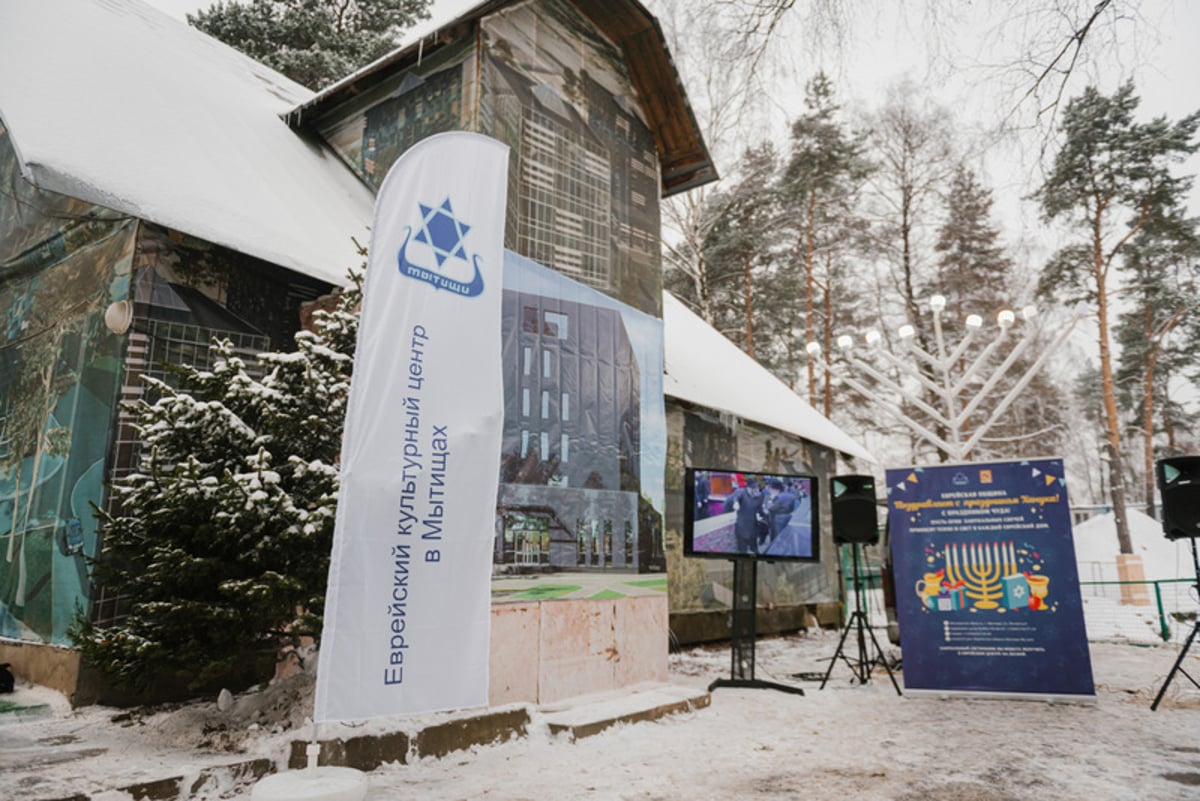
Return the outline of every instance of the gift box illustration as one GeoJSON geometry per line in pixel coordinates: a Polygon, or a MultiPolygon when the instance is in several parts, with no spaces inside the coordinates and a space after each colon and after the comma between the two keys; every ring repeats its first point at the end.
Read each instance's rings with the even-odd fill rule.
{"type": "Polygon", "coordinates": [[[937,597],[937,607],[938,611],[956,611],[966,608],[966,601],[964,589],[965,583],[960,581],[956,584],[952,585],[947,582],[943,583],[937,597]]]}

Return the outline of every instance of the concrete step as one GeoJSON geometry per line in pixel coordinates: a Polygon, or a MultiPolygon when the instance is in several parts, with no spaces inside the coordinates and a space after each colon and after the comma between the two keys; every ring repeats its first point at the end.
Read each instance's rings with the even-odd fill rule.
{"type": "MultiPolygon", "coordinates": [[[[321,740],[318,764],[351,767],[368,772],[388,762],[406,764],[416,759],[441,757],[453,752],[527,736],[534,721],[544,722],[550,733],[577,739],[594,735],[616,724],[647,721],[708,706],[711,698],[705,690],[668,684],[655,684],[630,691],[580,698],[531,710],[523,706],[466,713],[407,732],[366,733],[352,738],[321,740]]],[[[305,767],[307,740],[293,740],[288,764],[293,770],[305,767]]]]}
{"type": "Polygon", "coordinates": [[[547,711],[544,720],[553,734],[567,734],[573,740],[597,734],[617,724],[650,721],[670,715],[708,707],[711,701],[710,693],[700,689],[667,684],[651,686],[639,692],[575,705],[558,711],[547,711]]]}

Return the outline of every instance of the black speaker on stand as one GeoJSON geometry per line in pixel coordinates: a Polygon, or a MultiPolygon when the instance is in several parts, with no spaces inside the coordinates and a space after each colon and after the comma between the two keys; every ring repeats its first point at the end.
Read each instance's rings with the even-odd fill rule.
{"type": "MultiPolygon", "coordinates": [[[[1161,500],[1164,535],[1170,540],[1189,538],[1197,580],[1195,587],[1200,597],[1200,556],[1197,552],[1196,538],[1200,536],[1200,456],[1186,456],[1164,459],[1156,461],[1155,472],[1161,500]]],[[[1179,672],[1200,690],[1200,683],[1183,669],[1182,665],[1187,653],[1200,630],[1200,619],[1198,617],[1175,663],[1151,706],[1151,710],[1156,710],[1173,678],[1179,672]]]]}
{"type": "Polygon", "coordinates": [[[831,480],[831,512],[834,544],[850,545],[852,552],[853,588],[855,600],[855,608],[844,627],[836,650],[821,684],[821,690],[826,685],[839,658],[846,662],[856,680],[864,684],[869,680],[873,665],[877,663],[884,667],[898,695],[902,693],[866,616],[859,566],[860,558],[860,546],[877,544],[879,539],[874,478],[866,475],[835,476],[831,480]],[[857,637],[857,660],[851,660],[844,652],[844,645],[851,630],[855,630],[857,637]],[[867,647],[868,636],[874,647],[877,658],[870,658],[867,647]]]}

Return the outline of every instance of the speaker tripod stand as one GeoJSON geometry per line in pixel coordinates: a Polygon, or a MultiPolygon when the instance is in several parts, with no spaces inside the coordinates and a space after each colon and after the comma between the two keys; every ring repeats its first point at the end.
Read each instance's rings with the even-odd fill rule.
{"type": "Polygon", "coordinates": [[[863,609],[862,588],[859,569],[859,543],[852,543],[853,583],[855,602],[855,608],[844,627],[835,652],[820,686],[822,690],[828,681],[839,658],[845,661],[858,683],[865,684],[869,681],[874,663],[881,664],[887,673],[898,695],[902,694],[895,677],[863,609]],[[845,654],[844,647],[849,634],[853,629],[856,633],[857,659],[852,659],[845,654]],[[869,657],[867,646],[868,635],[878,658],[869,657]]]}
{"type": "MultiPolygon", "coordinates": [[[[1200,617],[1195,622],[1175,663],[1164,682],[1151,706],[1152,711],[1156,710],[1176,674],[1180,673],[1200,690],[1200,683],[1183,669],[1183,662],[1192,644],[1200,631],[1200,617]]],[[[1197,552],[1196,538],[1190,539],[1193,560],[1197,578],[1196,589],[1200,595],[1200,557],[1197,552]]]]}

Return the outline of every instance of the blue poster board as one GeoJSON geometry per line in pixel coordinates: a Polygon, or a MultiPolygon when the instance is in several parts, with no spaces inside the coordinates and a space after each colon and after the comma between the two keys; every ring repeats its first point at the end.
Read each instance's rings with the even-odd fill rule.
{"type": "Polygon", "coordinates": [[[1083,615],[1062,460],[1012,461],[887,470],[888,517],[906,691],[1068,697],[1093,700],[1095,691],[1083,615]]]}

